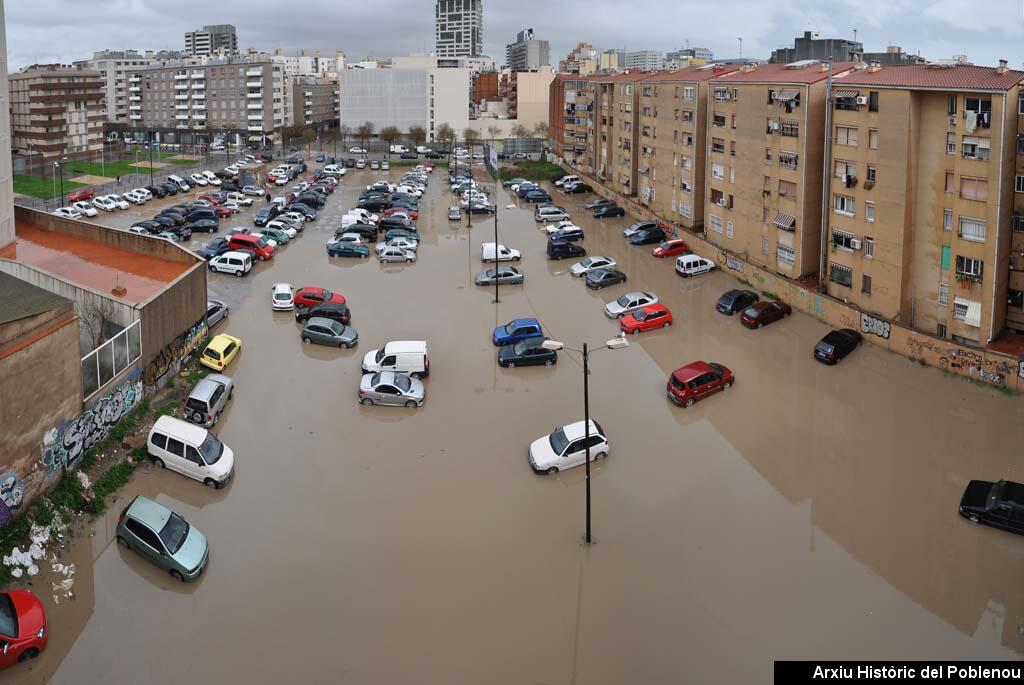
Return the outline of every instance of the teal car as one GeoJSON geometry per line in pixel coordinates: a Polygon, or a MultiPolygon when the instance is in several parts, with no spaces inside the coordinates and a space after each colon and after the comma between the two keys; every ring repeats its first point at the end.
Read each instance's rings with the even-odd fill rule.
{"type": "Polygon", "coordinates": [[[407,229],[396,229],[388,229],[385,234],[385,241],[389,241],[395,238],[405,238],[414,241],[418,241],[419,237],[418,233],[406,230],[407,229]]]}
{"type": "Polygon", "coordinates": [[[327,246],[327,252],[329,256],[335,257],[344,257],[367,258],[370,254],[370,249],[366,246],[344,241],[340,241],[327,246]]]}
{"type": "Polygon", "coordinates": [[[283,245],[289,241],[289,237],[288,234],[278,229],[265,227],[259,229],[259,233],[267,238],[272,239],[277,242],[278,246],[283,245]]]}
{"type": "Polygon", "coordinates": [[[180,581],[194,581],[201,575],[208,561],[209,552],[206,537],[199,531],[187,523],[182,517],[160,503],[142,496],[137,496],[120,514],[116,531],[116,537],[118,544],[139,554],[180,581]]]}

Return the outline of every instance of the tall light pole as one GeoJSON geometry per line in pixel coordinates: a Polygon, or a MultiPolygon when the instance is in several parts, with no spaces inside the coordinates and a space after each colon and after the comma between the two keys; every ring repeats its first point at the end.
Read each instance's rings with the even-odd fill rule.
{"type": "MultiPolygon", "coordinates": [[[[591,515],[590,450],[589,381],[589,345],[585,342],[580,350],[575,348],[565,346],[563,342],[552,340],[545,340],[542,344],[543,349],[554,350],[568,349],[581,353],[583,358],[584,390],[584,433],[585,455],[585,480],[586,500],[585,523],[585,544],[592,545],[591,524],[591,515]]],[[[594,351],[605,349],[621,349],[629,346],[629,342],[624,338],[624,332],[617,337],[609,340],[602,346],[595,349],[594,351]]]]}
{"type": "Polygon", "coordinates": [[[65,195],[63,173],[63,165],[64,157],[58,162],[54,162],[54,166],[59,170],[60,180],[61,206],[66,206],[67,202],[67,199],[65,195]]]}

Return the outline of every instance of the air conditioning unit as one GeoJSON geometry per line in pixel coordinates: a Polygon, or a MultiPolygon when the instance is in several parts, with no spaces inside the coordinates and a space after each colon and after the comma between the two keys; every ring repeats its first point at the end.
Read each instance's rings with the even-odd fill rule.
{"type": "Polygon", "coordinates": [[[949,124],[952,126],[956,126],[957,122],[957,118],[955,114],[949,116],[949,124]]]}
{"type": "Polygon", "coordinates": [[[772,122],[772,126],[773,130],[779,130],[780,128],[780,123],[778,122],[772,122]]]}
{"type": "Polygon", "coordinates": [[[851,239],[850,242],[850,248],[854,250],[857,250],[861,249],[861,240],[857,239],[851,239]]]}
{"type": "Polygon", "coordinates": [[[857,96],[856,99],[856,103],[859,105],[864,105],[868,104],[868,98],[865,96],[857,96]]]}

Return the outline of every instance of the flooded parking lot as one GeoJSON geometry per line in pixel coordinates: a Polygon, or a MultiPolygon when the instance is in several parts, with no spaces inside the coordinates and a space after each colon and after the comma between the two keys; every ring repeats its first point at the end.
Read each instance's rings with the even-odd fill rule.
{"type": "MultiPolygon", "coordinates": [[[[363,186],[384,173],[349,173],[316,222],[245,279],[210,274],[209,295],[229,302],[231,315],[217,330],[242,338],[242,352],[230,369],[237,391],[216,431],[236,454],[237,476],[225,490],[213,491],[171,472],[146,469],[126,488],[107,516],[84,529],[68,556],[77,562],[76,599],[51,606],[51,647],[29,670],[8,670],[0,682],[107,683],[113,682],[578,683],[770,682],[772,659],[1018,659],[1024,650],[1024,539],[964,521],[955,510],[970,478],[1023,480],[1024,403],[866,345],[834,368],[815,363],[810,353],[826,327],[801,313],[755,332],[712,309],[717,296],[737,282],[721,272],[683,280],[646,248],[630,248],[621,236],[628,219],[593,220],[579,208],[590,197],[553,195],[585,229],[587,254],[614,257],[629,283],[594,292],[567,273],[573,260],[548,261],[531,206],[498,192],[500,241],[523,252],[524,286],[503,287],[496,305],[493,289],[474,286],[482,242],[494,240],[491,217],[449,223],[446,172],[439,168],[420,207],[420,259],[410,266],[327,257],[324,245],[363,186]],[[583,547],[584,483],[581,468],[545,478],[531,472],[525,455],[531,441],[583,416],[582,373],[579,357],[563,351],[554,367],[498,369],[490,331],[514,317],[536,316],[548,336],[570,345],[601,344],[618,331],[601,306],[629,290],[652,290],[675,314],[671,329],[630,337],[630,347],[591,356],[591,414],[609,434],[610,456],[592,470],[595,546],[583,547]],[[211,540],[211,565],[198,583],[183,586],[112,542],[117,513],[136,493],[154,497],[182,514],[211,540]],[[362,355],[390,340],[426,339],[431,368],[422,409],[363,407],[356,400],[362,355]],[[270,311],[270,289],[276,282],[322,286],[346,296],[360,340],[353,351],[303,345],[292,313],[270,311]],[[665,382],[670,371],[693,360],[720,361],[737,374],[736,386],[684,410],[665,399],[665,382]]],[[[111,219],[156,213],[154,202],[111,219]]],[[[250,224],[251,209],[221,227],[250,224]]]]}

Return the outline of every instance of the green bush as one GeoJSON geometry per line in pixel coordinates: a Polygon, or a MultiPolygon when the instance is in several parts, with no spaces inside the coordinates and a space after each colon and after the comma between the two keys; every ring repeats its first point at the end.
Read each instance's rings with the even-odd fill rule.
{"type": "Polygon", "coordinates": [[[105,510],[106,498],[124,486],[130,479],[135,467],[133,462],[127,460],[116,463],[101,476],[97,480],[93,485],[94,498],[91,506],[93,513],[101,513],[105,510]]]}
{"type": "Polygon", "coordinates": [[[77,511],[82,509],[86,503],[83,493],[82,485],[76,475],[72,472],[68,472],[58,485],[51,490],[46,496],[47,500],[56,508],[77,511]]]}
{"type": "Polygon", "coordinates": [[[178,401],[168,401],[156,410],[156,417],[164,416],[168,416],[172,415],[177,412],[178,405],[178,401]]]}

